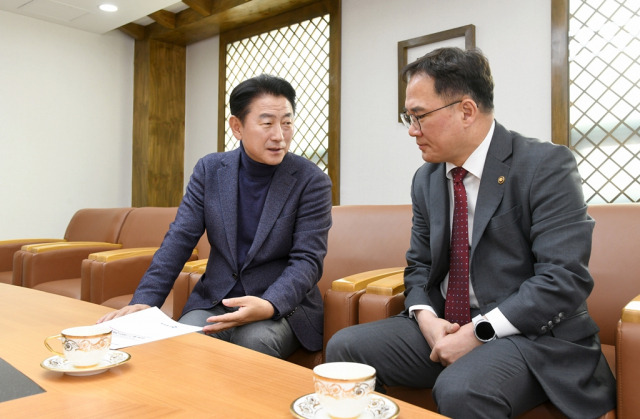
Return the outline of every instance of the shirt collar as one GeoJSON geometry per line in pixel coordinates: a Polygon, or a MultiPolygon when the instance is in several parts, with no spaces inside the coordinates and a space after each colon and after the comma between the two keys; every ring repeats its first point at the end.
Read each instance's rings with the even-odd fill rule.
{"type": "MultiPolygon", "coordinates": [[[[495,128],[495,121],[494,119],[487,134],[481,143],[472,153],[467,159],[462,166],[465,169],[471,174],[480,179],[481,179],[482,174],[488,151],[495,128]]],[[[447,178],[452,179],[451,170],[458,166],[446,161],[446,166],[447,178]]]]}

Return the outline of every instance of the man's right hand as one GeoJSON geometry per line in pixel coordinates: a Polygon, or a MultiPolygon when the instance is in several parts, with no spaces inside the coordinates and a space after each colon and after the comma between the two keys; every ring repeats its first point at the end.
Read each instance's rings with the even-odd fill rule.
{"type": "Polygon", "coordinates": [[[136,304],[132,305],[128,305],[116,311],[108,313],[99,319],[96,323],[101,323],[119,317],[139,311],[149,308],[151,306],[144,304],[136,304]]]}
{"type": "MultiPolygon", "coordinates": [[[[457,332],[460,328],[459,324],[455,323],[451,323],[445,319],[439,318],[429,310],[424,309],[414,311],[414,314],[418,323],[419,327],[429,346],[433,349],[438,341],[442,338],[450,334],[457,332]]],[[[438,360],[431,359],[436,362],[438,362],[438,360]]]]}

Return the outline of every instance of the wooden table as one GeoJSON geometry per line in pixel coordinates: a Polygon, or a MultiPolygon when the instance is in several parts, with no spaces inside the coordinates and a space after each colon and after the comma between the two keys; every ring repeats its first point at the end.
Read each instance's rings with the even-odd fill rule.
{"type": "MultiPolygon", "coordinates": [[[[290,405],[297,397],[313,392],[312,370],[196,333],[122,349],[132,355],[130,361],[100,374],[89,376],[72,376],[42,368],[39,363],[52,355],[43,345],[44,338],[58,333],[64,328],[95,323],[98,317],[112,309],[98,305],[26,288],[0,283],[0,357],[44,388],[46,392],[0,403],[0,418],[40,417],[71,418],[98,417],[121,418],[142,418],[164,416],[197,418],[202,417],[247,418],[291,418],[290,405]]],[[[393,398],[400,408],[400,418],[439,418],[443,416],[393,398]]]]}

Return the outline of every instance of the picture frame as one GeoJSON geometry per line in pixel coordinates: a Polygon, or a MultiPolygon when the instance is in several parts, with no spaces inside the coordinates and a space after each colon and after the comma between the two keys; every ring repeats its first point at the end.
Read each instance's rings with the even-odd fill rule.
{"type": "Polygon", "coordinates": [[[407,83],[402,78],[401,70],[409,63],[433,50],[443,47],[459,47],[465,49],[470,49],[475,48],[475,25],[471,24],[463,26],[398,42],[398,121],[401,122],[399,114],[405,111],[404,104],[405,100],[407,83]]]}

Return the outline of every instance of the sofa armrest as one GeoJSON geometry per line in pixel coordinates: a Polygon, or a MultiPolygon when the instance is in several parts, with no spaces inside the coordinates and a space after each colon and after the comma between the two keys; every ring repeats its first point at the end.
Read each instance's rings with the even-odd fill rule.
{"type": "Polygon", "coordinates": [[[384,268],[355,274],[342,278],[334,280],[331,287],[332,291],[337,291],[350,292],[364,290],[368,284],[372,282],[393,274],[405,271],[403,267],[394,267],[392,268],[384,268]]]}
{"type": "Polygon", "coordinates": [[[32,288],[46,282],[67,279],[76,279],[81,277],[81,263],[91,253],[121,248],[120,244],[97,242],[60,242],[48,244],[28,245],[27,250],[19,250],[14,255],[12,284],[32,288]]]}
{"type": "Polygon", "coordinates": [[[404,302],[405,298],[403,293],[405,289],[404,282],[404,273],[400,272],[372,282],[367,285],[366,291],[359,300],[359,323],[365,323],[383,319],[400,313],[404,308],[404,302]]]}
{"type": "Polygon", "coordinates": [[[616,414],[619,419],[636,417],[640,408],[640,401],[637,396],[640,389],[640,294],[623,308],[621,317],[616,332],[616,369],[617,391],[617,407],[616,414]]]}
{"type": "Polygon", "coordinates": [[[94,260],[100,262],[111,262],[122,259],[139,256],[146,255],[153,255],[158,249],[158,247],[148,247],[144,248],[124,248],[100,252],[90,254],[87,259],[94,260]]]}
{"type": "Polygon", "coordinates": [[[37,254],[62,250],[92,248],[98,248],[106,250],[114,249],[118,249],[122,247],[121,244],[105,242],[83,241],[72,241],[74,242],[62,241],[64,242],[43,243],[29,244],[22,246],[21,250],[32,253],[37,254]]]}
{"type": "Polygon", "coordinates": [[[328,289],[324,296],[324,325],[323,342],[325,348],[328,341],[338,330],[358,323],[358,302],[368,284],[379,279],[404,271],[403,267],[395,267],[374,270],[351,275],[340,279],[334,280],[330,289],[328,289]]]}
{"type": "Polygon", "coordinates": [[[11,271],[13,264],[13,255],[25,245],[32,244],[49,242],[60,242],[65,240],[63,239],[41,238],[36,238],[32,239],[22,239],[0,240],[0,272],[11,271]]]}
{"type": "Polygon", "coordinates": [[[187,273],[191,273],[193,272],[201,274],[204,274],[208,261],[208,259],[196,259],[198,260],[193,260],[186,263],[183,268],[181,272],[187,273]]]}
{"type": "MultiPolygon", "coordinates": [[[[88,298],[88,301],[99,304],[116,297],[133,294],[145,272],[149,267],[153,257],[158,248],[153,246],[145,248],[128,248],[91,254],[82,262],[81,275],[81,290],[82,298],[88,298]]],[[[195,260],[197,252],[193,251],[190,260],[195,260]]]]}
{"type": "Polygon", "coordinates": [[[135,289],[137,281],[132,291],[129,284],[142,277],[158,247],[148,247],[146,248],[131,248],[111,250],[89,254],[87,258],[82,261],[81,272],[81,295],[83,300],[99,304],[111,298],[121,295],[132,294],[135,289]]]}
{"type": "Polygon", "coordinates": [[[150,264],[157,247],[149,248],[131,248],[100,252],[90,254],[82,263],[81,272],[81,290],[82,298],[94,303],[99,304],[116,297],[125,296],[126,301],[130,300],[129,295],[133,294],[140,279],[150,264]]]}

